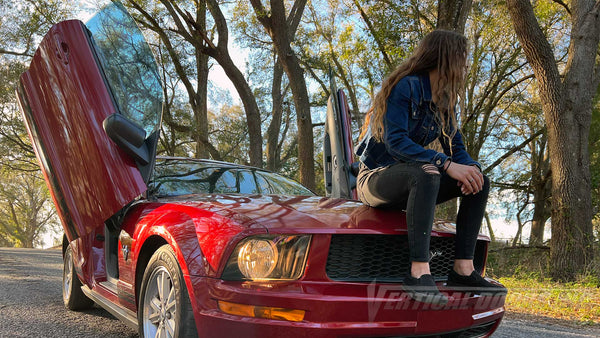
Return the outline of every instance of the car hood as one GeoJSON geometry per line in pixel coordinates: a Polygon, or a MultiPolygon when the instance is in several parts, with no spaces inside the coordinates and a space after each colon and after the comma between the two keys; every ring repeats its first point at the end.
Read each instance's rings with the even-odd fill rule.
{"type": "MultiPolygon", "coordinates": [[[[247,228],[256,227],[263,227],[272,232],[303,233],[345,233],[398,234],[407,232],[405,212],[401,211],[373,208],[351,200],[310,196],[250,195],[226,194],[212,194],[208,195],[190,195],[162,198],[158,202],[190,206],[210,211],[233,220],[240,225],[247,228]]],[[[433,228],[433,234],[440,233],[451,234],[456,232],[455,227],[452,223],[436,221],[433,228]]]]}

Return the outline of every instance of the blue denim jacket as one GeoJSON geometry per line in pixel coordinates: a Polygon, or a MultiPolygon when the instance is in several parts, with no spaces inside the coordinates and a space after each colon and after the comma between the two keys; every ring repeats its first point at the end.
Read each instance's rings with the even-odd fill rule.
{"type": "MultiPolygon", "coordinates": [[[[449,157],[454,162],[461,164],[481,166],[466,152],[461,134],[458,130],[452,140],[452,151],[450,151],[450,145],[446,137],[441,137],[441,130],[435,119],[432,102],[431,86],[428,74],[406,76],[397,83],[392,90],[387,100],[387,110],[384,122],[384,143],[377,142],[372,136],[370,128],[366,134],[355,149],[355,153],[369,169],[386,166],[399,162],[419,162],[430,163],[441,169],[449,157]],[[423,148],[439,137],[444,153],[439,153],[435,150],[423,148]]],[[[447,134],[451,135],[451,129],[447,134]]]]}

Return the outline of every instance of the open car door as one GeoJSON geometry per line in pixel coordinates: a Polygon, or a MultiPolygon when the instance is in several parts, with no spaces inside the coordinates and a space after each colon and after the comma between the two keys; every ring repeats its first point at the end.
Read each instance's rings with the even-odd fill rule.
{"type": "Polygon", "coordinates": [[[53,26],[43,39],[32,60],[29,70],[22,74],[17,92],[22,113],[39,162],[69,241],[91,232],[145,191],[147,181],[152,171],[161,117],[163,97],[162,87],[154,58],[138,27],[120,3],[113,3],[103,9],[86,24],[76,20],[64,21],[53,26]]]}
{"type": "Polygon", "coordinates": [[[348,103],[343,90],[338,90],[334,80],[333,75],[330,75],[330,96],[328,101],[323,149],[324,172],[326,192],[328,197],[352,199],[357,199],[356,190],[356,179],[358,168],[358,163],[354,163],[354,159],[352,143],[351,121],[348,103]]]}

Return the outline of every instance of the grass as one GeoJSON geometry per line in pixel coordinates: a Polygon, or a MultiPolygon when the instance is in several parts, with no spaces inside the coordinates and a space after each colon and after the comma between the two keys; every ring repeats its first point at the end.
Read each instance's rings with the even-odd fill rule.
{"type": "MultiPolygon", "coordinates": [[[[512,248],[496,243],[492,243],[489,252],[487,268],[487,274],[498,280],[508,288],[509,292],[507,296],[505,306],[508,313],[517,315],[530,316],[535,316],[545,319],[552,319],[570,324],[600,327],[600,278],[598,272],[589,272],[579,277],[578,282],[566,283],[553,282],[549,277],[549,250],[542,248],[512,248]]],[[[598,254],[595,258],[600,258],[598,254]]]]}
{"type": "Polygon", "coordinates": [[[600,288],[594,283],[563,283],[553,282],[547,279],[541,281],[536,278],[512,277],[502,277],[498,280],[507,287],[509,291],[506,300],[506,310],[510,312],[535,315],[571,321],[577,324],[600,326],[600,288]]]}

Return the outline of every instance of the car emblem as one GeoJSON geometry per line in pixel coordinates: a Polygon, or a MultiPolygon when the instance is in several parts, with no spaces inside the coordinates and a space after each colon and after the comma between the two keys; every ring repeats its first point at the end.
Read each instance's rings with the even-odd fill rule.
{"type": "Polygon", "coordinates": [[[122,229],[119,235],[119,240],[121,244],[121,248],[124,260],[127,261],[130,251],[133,240],[128,233],[123,230],[122,229]]]}
{"type": "Polygon", "coordinates": [[[432,250],[429,252],[430,256],[430,261],[432,261],[435,257],[444,255],[442,250],[432,250]]]}

